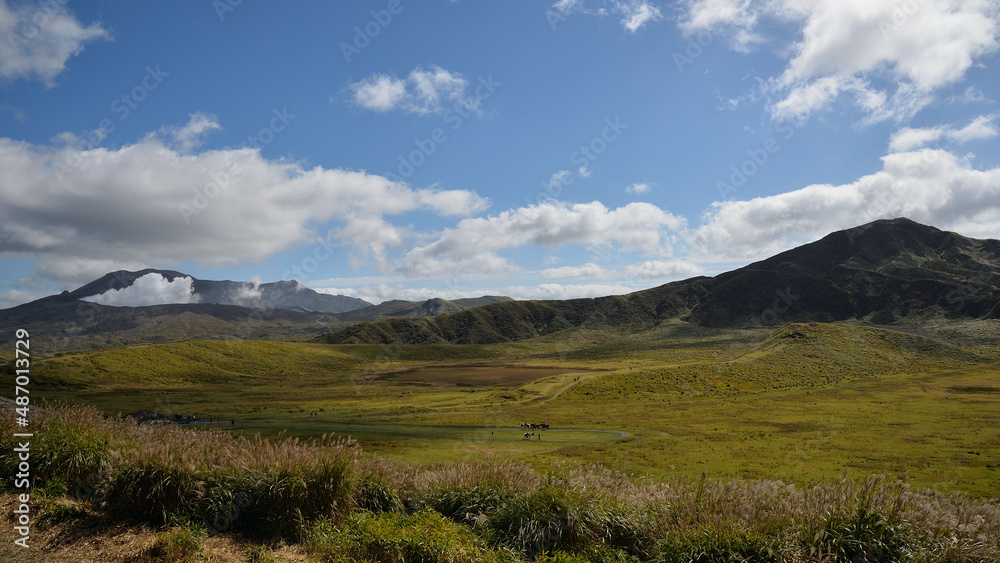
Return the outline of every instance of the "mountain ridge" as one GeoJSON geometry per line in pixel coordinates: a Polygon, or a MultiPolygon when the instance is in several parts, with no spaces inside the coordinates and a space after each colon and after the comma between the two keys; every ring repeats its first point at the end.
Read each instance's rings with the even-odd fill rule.
{"type": "Polygon", "coordinates": [[[310,339],[348,324],[386,317],[420,317],[455,312],[482,304],[510,300],[509,297],[488,296],[450,300],[434,298],[423,301],[397,301],[374,305],[360,299],[318,293],[294,281],[262,283],[204,280],[177,271],[150,268],[136,271],[121,270],[109,273],[72,291],[67,291],[0,311],[0,342],[8,341],[16,329],[24,329],[53,352],[77,351],[119,345],[199,339],[310,339]],[[180,278],[189,278],[197,302],[130,306],[104,305],[89,298],[132,287],[139,278],[155,273],[171,283],[180,278]]]}
{"type": "Polygon", "coordinates": [[[522,340],[590,326],[618,327],[624,331],[649,329],[670,318],[708,327],[742,327],[769,326],[786,322],[827,322],[855,320],[879,324],[930,316],[952,318],[1000,318],[1000,241],[972,239],[902,218],[876,221],[850,230],[833,232],[823,238],[714,277],[696,277],[620,296],[554,301],[522,301],[492,304],[448,315],[419,319],[382,319],[352,325],[321,336],[320,341],[331,343],[490,343],[522,340]]]}
{"type": "Polygon", "coordinates": [[[0,340],[9,339],[15,328],[28,329],[33,335],[63,342],[57,349],[86,349],[111,345],[209,338],[240,338],[312,339],[332,343],[485,343],[519,341],[569,330],[608,327],[627,333],[651,328],[669,319],[706,327],[762,327],[788,322],[827,322],[852,320],[881,325],[931,318],[1000,318],[1000,241],[972,239],[900,218],[877,221],[828,236],[714,277],[699,276],[624,295],[582,299],[514,301],[508,297],[488,296],[468,299],[412,301],[395,300],[373,305],[358,299],[321,294],[292,281],[261,283],[201,280],[173,270],[114,271],[79,288],[0,311],[0,340]],[[123,307],[103,305],[84,299],[131,286],[138,278],[155,273],[170,281],[187,276],[200,303],[123,307]]]}

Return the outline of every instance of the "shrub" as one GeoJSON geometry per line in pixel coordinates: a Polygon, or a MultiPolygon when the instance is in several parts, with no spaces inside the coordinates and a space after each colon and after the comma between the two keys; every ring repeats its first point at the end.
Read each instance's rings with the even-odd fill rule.
{"type": "Polygon", "coordinates": [[[654,561],[665,563],[765,563],[777,561],[776,547],[773,539],[750,531],[728,528],[707,528],[691,533],[675,532],[660,542],[655,551],[654,561]]]}
{"type": "MultiPolygon", "coordinates": [[[[36,413],[32,420],[34,437],[31,444],[32,476],[33,483],[49,483],[55,481],[65,484],[71,490],[77,489],[79,484],[93,481],[95,475],[99,473],[101,466],[109,460],[111,455],[110,443],[115,439],[113,432],[114,424],[107,421],[96,409],[89,407],[72,407],[56,406],[36,413]]],[[[16,454],[0,456],[0,472],[8,486],[13,482],[6,478],[15,474],[18,461],[16,454]]],[[[11,452],[17,445],[10,433],[5,432],[1,439],[4,451],[11,452]]],[[[12,410],[5,414],[4,426],[14,428],[12,410]]]]}
{"type": "Polygon", "coordinates": [[[547,486],[530,495],[514,497],[489,514],[485,523],[491,543],[520,551],[530,558],[558,549],[566,551],[581,551],[602,539],[601,522],[594,505],[594,499],[563,489],[547,486]]]}
{"type": "Polygon", "coordinates": [[[403,501],[390,484],[381,476],[370,474],[364,476],[356,483],[352,494],[354,506],[362,510],[366,510],[373,513],[392,512],[402,512],[404,508],[403,501]]]}
{"type": "Polygon", "coordinates": [[[443,487],[427,492],[422,498],[424,504],[428,507],[459,523],[475,523],[485,516],[492,513],[514,498],[514,493],[489,484],[479,484],[471,486],[452,488],[443,487]]]}
{"type": "Polygon", "coordinates": [[[182,563],[196,561],[203,555],[203,546],[206,535],[205,530],[196,526],[184,525],[178,525],[159,535],[146,553],[148,559],[155,562],[174,563],[182,563]]]}
{"type": "Polygon", "coordinates": [[[907,535],[898,523],[867,508],[863,507],[856,510],[850,517],[834,514],[828,515],[823,529],[814,536],[814,544],[810,551],[835,556],[837,561],[844,561],[852,563],[874,563],[898,561],[908,544],[907,535]]]}
{"type": "Polygon", "coordinates": [[[412,515],[388,514],[354,513],[338,528],[329,521],[319,520],[304,532],[304,542],[309,552],[329,562],[363,561],[403,563],[499,563],[520,561],[510,550],[493,550],[467,527],[457,524],[435,512],[425,510],[412,515]]]}
{"type": "Polygon", "coordinates": [[[204,483],[192,468],[175,465],[166,460],[151,459],[147,458],[133,461],[113,468],[99,486],[97,497],[103,509],[113,518],[146,522],[157,525],[166,523],[172,516],[193,515],[204,492],[204,483]]]}
{"type": "Polygon", "coordinates": [[[242,515],[235,522],[239,528],[258,535],[291,537],[300,521],[311,521],[322,517],[337,521],[346,515],[350,504],[349,476],[350,470],[345,459],[319,459],[310,465],[288,465],[262,471],[255,471],[240,477],[238,495],[242,494],[249,501],[242,515]]]}

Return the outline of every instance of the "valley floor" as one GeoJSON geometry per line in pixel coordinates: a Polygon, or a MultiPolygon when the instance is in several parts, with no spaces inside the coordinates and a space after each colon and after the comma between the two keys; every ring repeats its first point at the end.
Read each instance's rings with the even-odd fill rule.
{"type": "Polygon", "coordinates": [[[110,414],[148,410],[170,415],[180,413],[225,423],[212,425],[250,434],[316,436],[328,433],[354,436],[366,451],[418,463],[473,460],[494,454],[532,462],[580,460],[653,476],[667,471],[807,483],[842,475],[887,474],[920,487],[994,497],[1000,476],[1000,367],[989,345],[996,324],[954,324],[937,339],[895,331],[848,325],[788,325],[774,330],[717,331],[678,324],[635,336],[577,332],[554,339],[500,345],[380,346],[211,341],[119,348],[53,358],[44,365],[37,394],[51,401],[93,404],[110,414]],[[552,426],[525,439],[522,424],[535,422],[552,426]]]}

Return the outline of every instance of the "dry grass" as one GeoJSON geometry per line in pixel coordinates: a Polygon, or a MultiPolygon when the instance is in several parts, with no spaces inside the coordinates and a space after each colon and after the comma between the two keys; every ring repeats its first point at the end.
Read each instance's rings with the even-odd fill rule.
{"type": "MultiPolygon", "coordinates": [[[[304,542],[285,555],[337,561],[368,558],[403,561],[494,560],[749,561],[825,562],[834,561],[1000,561],[1000,507],[996,501],[913,489],[904,483],[878,476],[801,486],[770,480],[691,478],[671,473],[659,479],[624,474],[596,465],[560,463],[536,467],[500,458],[422,468],[364,455],[352,441],[245,438],[216,431],[198,431],[169,425],[157,427],[104,418],[91,408],[55,406],[31,420],[38,440],[32,446],[37,547],[78,560],[276,560],[271,542],[304,542]],[[103,552],[85,555],[84,545],[100,545],[103,552]],[[389,553],[412,553],[401,559],[383,559],[389,553]]],[[[0,426],[4,475],[11,475],[13,420],[5,415],[0,426]]],[[[10,515],[11,495],[5,495],[4,514],[10,515]]]]}

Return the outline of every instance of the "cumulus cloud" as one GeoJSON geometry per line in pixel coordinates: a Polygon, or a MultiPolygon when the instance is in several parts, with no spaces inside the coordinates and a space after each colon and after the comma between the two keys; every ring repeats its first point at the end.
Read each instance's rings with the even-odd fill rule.
{"type": "Polygon", "coordinates": [[[648,2],[641,0],[632,0],[626,1],[616,2],[616,6],[622,14],[621,24],[629,31],[634,33],[651,21],[656,21],[662,19],[662,15],[659,9],[648,2]]]}
{"type": "Polygon", "coordinates": [[[190,114],[189,122],[182,126],[164,128],[163,132],[172,141],[172,145],[181,153],[187,153],[201,145],[205,135],[211,131],[221,129],[216,116],[202,113],[190,114]]]}
{"type": "Polygon", "coordinates": [[[894,133],[890,139],[889,150],[895,152],[904,152],[925,146],[942,138],[960,144],[974,140],[990,138],[1000,134],[993,124],[995,116],[979,116],[966,126],[958,130],[949,126],[942,126],[930,128],[904,128],[894,133]]]}
{"type": "Polygon", "coordinates": [[[57,2],[28,3],[12,6],[5,0],[0,0],[0,56],[0,78],[9,80],[20,79],[39,79],[49,87],[53,87],[55,78],[65,70],[68,59],[82,52],[86,43],[99,39],[110,39],[110,33],[95,22],[85,27],[67,10],[57,2]]]}
{"type": "Polygon", "coordinates": [[[634,183],[626,188],[625,192],[632,194],[641,194],[649,192],[651,188],[649,184],[645,183],[634,183]]]}
{"type": "Polygon", "coordinates": [[[956,142],[963,143],[974,140],[990,138],[998,135],[997,128],[993,125],[994,115],[987,116],[979,116],[968,125],[958,130],[950,130],[946,132],[947,136],[956,142]]]}
{"type": "MultiPolygon", "coordinates": [[[[264,261],[276,253],[320,238],[332,229],[332,242],[376,252],[398,240],[381,231],[386,217],[409,212],[424,212],[442,217],[471,215],[485,210],[490,201],[466,190],[418,189],[361,171],[307,167],[300,163],[266,159],[254,148],[211,150],[185,154],[172,147],[176,136],[162,131],[120,148],[33,144],[0,137],[0,243],[0,257],[38,259],[37,269],[66,282],[87,282],[109,271],[136,264],[175,265],[188,260],[207,266],[230,266],[264,261]]],[[[197,118],[188,126],[177,129],[182,139],[210,129],[213,122],[197,118]]]]}
{"type": "Polygon", "coordinates": [[[637,202],[615,209],[609,209],[599,202],[572,205],[561,202],[550,202],[506,211],[495,216],[463,219],[452,229],[446,229],[437,240],[427,245],[415,248],[400,260],[398,271],[411,276],[433,276],[449,268],[474,265],[488,269],[479,271],[500,271],[511,268],[508,261],[494,254],[497,250],[532,245],[555,248],[570,244],[611,245],[625,251],[639,251],[649,254],[669,255],[672,250],[670,234],[685,228],[685,220],[648,203],[637,202]]]}
{"type": "Polygon", "coordinates": [[[844,98],[860,110],[868,123],[891,119],[901,120],[912,116],[932,101],[937,90],[960,81],[978,57],[995,52],[999,45],[996,6],[981,0],[932,1],[904,3],[888,2],[846,2],[842,0],[689,0],[678,26],[687,34],[703,31],[729,34],[737,38],[738,48],[761,40],[763,21],[799,28],[802,38],[785,50],[792,54],[783,73],[767,80],[764,93],[777,98],[771,105],[772,117],[781,120],[802,120],[829,108],[834,101],[844,98]]]}
{"type": "Polygon", "coordinates": [[[552,7],[557,10],[564,13],[569,13],[577,9],[581,6],[581,0],[559,0],[554,3],[552,7]]]}
{"type": "Polygon", "coordinates": [[[578,13],[603,17],[618,17],[621,25],[631,33],[635,33],[648,23],[664,19],[660,10],[655,4],[646,0],[603,0],[595,2],[587,2],[583,0],[558,0],[551,5],[552,9],[564,15],[578,13]]]}
{"type": "Polygon", "coordinates": [[[198,298],[193,289],[193,279],[189,277],[177,277],[171,281],[157,273],[150,273],[136,279],[131,286],[119,289],[111,289],[102,294],[81,299],[103,305],[121,307],[137,307],[168,304],[175,304],[198,303],[198,298]]]}
{"type": "Polygon", "coordinates": [[[360,107],[378,112],[398,110],[408,113],[425,114],[439,113],[449,108],[459,111],[477,114],[481,113],[481,100],[479,95],[465,93],[470,83],[461,74],[451,72],[433,64],[428,70],[418,65],[404,80],[389,74],[374,74],[362,80],[347,84],[354,103],[360,107]]]}
{"type": "Polygon", "coordinates": [[[883,157],[883,169],[845,185],[814,185],[790,192],[744,201],[716,202],[712,207],[705,223],[694,232],[694,245],[702,253],[733,259],[755,259],[769,256],[795,245],[817,239],[831,232],[849,228],[881,218],[907,217],[915,221],[981,238],[1000,238],[1000,168],[974,170],[969,161],[944,150],[921,149],[914,151],[891,154],[883,157]]]}
{"type": "Polygon", "coordinates": [[[361,81],[348,85],[353,93],[353,100],[359,106],[377,112],[386,112],[394,109],[407,98],[407,88],[406,81],[384,74],[375,74],[361,81]]]}
{"type": "Polygon", "coordinates": [[[647,279],[684,279],[700,275],[704,273],[704,269],[695,263],[684,260],[651,260],[637,264],[626,266],[625,271],[626,275],[633,277],[647,279]]]}
{"type": "Polygon", "coordinates": [[[924,146],[941,138],[944,133],[946,128],[942,127],[928,128],[909,128],[907,127],[893,133],[890,139],[889,150],[895,152],[903,152],[924,146]]]}
{"type": "Polygon", "coordinates": [[[16,288],[0,293],[0,310],[13,307],[51,295],[51,292],[44,290],[24,290],[16,288]]]}
{"type": "Polygon", "coordinates": [[[355,287],[344,286],[336,287],[320,287],[312,288],[317,292],[358,298],[375,304],[396,299],[419,302],[436,297],[451,299],[479,297],[485,295],[507,296],[519,300],[551,300],[598,297],[625,294],[647,288],[643,286],[635,286],[623,283],[598,283],[570,284],[548,283],[525,285],[479,286],[475,288],[405,287],[401,284],[382,283],[355,287]]]}
{"type": "Polygon", "coordinates": [[[543,278],[550,279],[587,279],[606,278],[611,276],[614,273],[597,264],[591,262],[580,266],[568,266],[544,269],[541,274],[543,278]]]}

